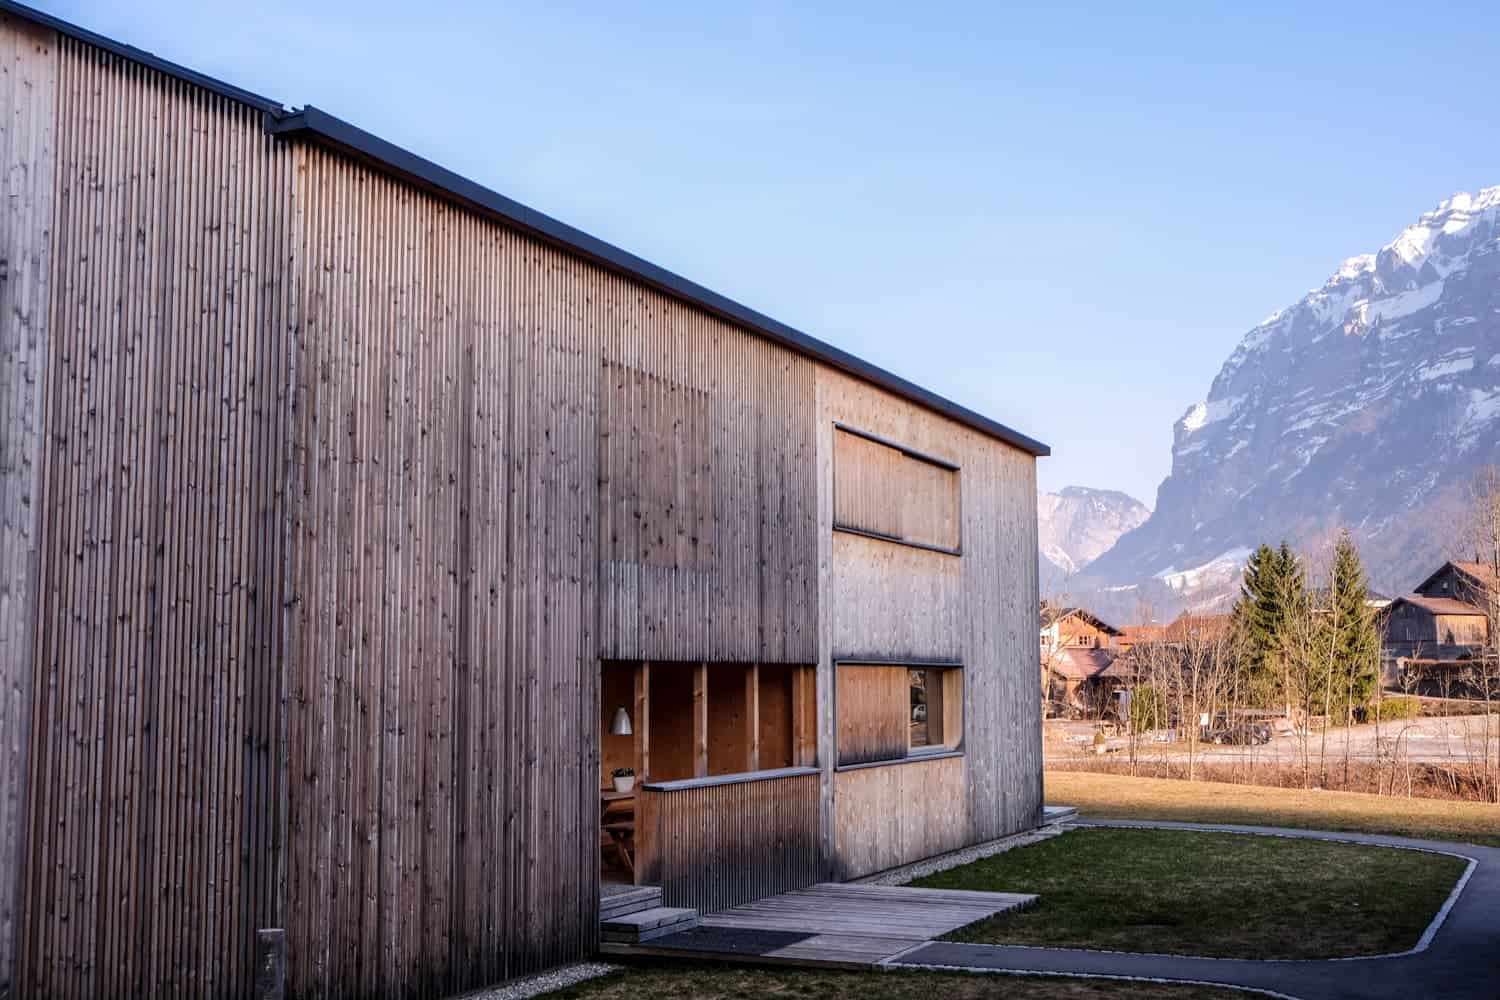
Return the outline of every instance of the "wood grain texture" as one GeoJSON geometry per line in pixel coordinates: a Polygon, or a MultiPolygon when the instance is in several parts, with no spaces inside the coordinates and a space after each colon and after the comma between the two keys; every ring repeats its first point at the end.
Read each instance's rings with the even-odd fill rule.
{"type": "MultiPolygon", "coordinates": [[[[27,789],[0,775],[0,908],[20,894],[15,981],[28,997],[242,996],[249,987],[257,928],[284,927],[292,996],[441,996],[581,958],[597,946],[601,660],[652,663],[633,687],[641,774],[708,771],[707,670],[741,663],[737,760],[822,762],[821,772],[691,799],[671,813],[702,850],[676,854],[712,906],[831,871],[841,822],[886,793],[872,777],[835,796],[834,657],[881,655],[966,662],[965,838],[1027,825],[1040,807],[1033,459],[757,337],[728,322],[323,147],[269,139],[258,111],[73,39],[41,54],[8,19],[0,34],[12,104],[0,150],[11,159],[0,241],[6,260],[1,334],[0,641],[7,642],[1,722],[21,719],[0,744],[27,789]],[[962,541],[962,558],[833,531],[835,420],[950,458],[962,471],[896,464],[903,532],[962,541]],[[683,762],[645,749],[646,732],[665,738],[684,722],[683,762]],[[681,663],[683,706],[664,693],[681,663]],[[55,108],[47,108],[47,65],[56,73],[55,108]]],[[[923,805],[903,817],[902,852],[947,841],[954,820],[923,805]]]]}
{"type": "Polygon", "coordinates": [[[56,165],[57,52],[55,34],[7,14],[0,14],[0,203],[0,996],[7,996],[16,982],[22,920],[26,781],[29,770],[34,681],[32,666],[40,546],[41,476],[43,466],[45,362],[50,344],[51,233],[56,165]]]}
{"type": "Polygon", "coordinates": [[[1036,565],[1035,459],[843,374],[820,368],[818,374],[821,593],[819,688],[823,717],[819,758],[826,773],[825,838],[829,869],[848,878],[1034,826],[1041,810],[1041,738],[1039,697],[1033,682],[1040,665],[1035,639],[1036,565]],[[841,724],[827,695],[836,684],[835,659],[951,660],[963,664],[961,711],[945,702],[945,722],[962,721],[964,756],[955,760],[896,764],[834,774],[835,739],[841,724]],[[840,445],[836,424],[857,428],[915,452],[937,456],[959,467],[961,557],[831,530],[838,515],[833,494],[840,445]],[[899,797],[910,770],[937,769],[948,784],[945,796],[899,797]],[[860,840],[871,818],[905,801],[885,826],[875,820],[875,841],[860,840]]]}
{"type": "Polygon", "coordinates": [[[842,664],[837,667],[837,759],[839,766],[905,758],[908,749],[909,693],[906,668],[883,665],[864,665],[842,664]]]}
{"type": "Polygon", "coordinates": [[[916,760],[898,764],[841,771],[835,774],[835,794],[840,805],[835,836],[839,878],[853,878],[905,864],[976,842],[968,805],[966,772],[970,763],[965,757],[950,757],[927,761],[916,760]]]}
{"type": "Polygon", "coordinates": [[[803,774],[668,791],[645,787],[639,797],[640,852],[637,860],[642,884],[661,885],[665,905],[693,907],[707,914],[819,881],[820,840],[819,775],[803,774]]]}
{"type": "Polygon", "coordinates": [[[605,657],[640,660],[781,663],[813,663],[817,653],[816,480],[814,472],[813,363],[672,301],[613,278],[603,281],[594,307],[603,336],[599,389],[600,650],[605,657]]]}
{"type": "Polygon", "coordinates": [[[36,686],[28,812],[23,994],[47,997],[240,995],[249,988],[255,929],[279,921],[280,837],[274,805],[281,793],[277,632],[283,597],[280,563],[284,489],[278,444],[286,439],[286,348],[291,156],[263,133],[260,114],[72,39],[57,43],[56,174],[41,506],[39,589],[32,670],[36,686]]]}

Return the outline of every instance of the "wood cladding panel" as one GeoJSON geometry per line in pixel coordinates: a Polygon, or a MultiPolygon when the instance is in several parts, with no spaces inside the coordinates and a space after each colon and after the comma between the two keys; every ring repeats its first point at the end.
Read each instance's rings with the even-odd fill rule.
{"type": "MultiPolygon", "coordinates": [[[[822,485],[820,557],[826,567],[821,586],[819,692],[830,692],[836,682],[834,660],[860,657],[963,662],[961,714],[945,699],[944,723],[962,722],[964,756],[958,759],[962,784],[949,789],[964,805],[935,820],[926,810],[912,809],[911,816],[937,835],[906,840],[907,848],[882,852],[877,843],[892,834],[876,817],[901,801],[886,783],[908,780],[874,775],[946,767],[945,780],[953,780],[952,763],[928,761],[826,774],[830,790],[825,808],[830,868],[847,874],[880,870],[954,845],[976,843],[1034,826],[1042,804],[1039,651],[1035,641],[1036,565],[1035,458],[843,374],[818,369],[818,476],[822,485]],[[847,436],[836,425],[856,428],[919,453],[938,456],[962,468],[958,477],[961,556],[951,556],[833,530],[837,521],[838,456],[847,436]],[[874,822],[874,832],[864,833],[862,824],[874,822]]],[[[837,732],[830,698],[821,704],[824,734],[837,732]]],[[[836,741],[826,734],[819,758],[830,768],[836,741]]]]}
{"type": "Polygon", "coordinates": [[[644,788],[638,798],[638,866],[641,884],[661,885],[665,905],[691,907],[710,913],[820,881],[820,779],[816,772],[669,791],[644,788]]]}
{"type": "Polygon", "coordinates": [[[21,927],[23,852],[26,823],[26,782],[30,759],[34,626],[36,610],[44,412],[45,362],[49,348],[50,250],[55,173],[55,125],[57,90],[57,57],[54,33],[7,14],[0,14],[0,145],[0,345],[0,996],[9,995],[17,980],[17,954],[21,927]]]}
{"type": "Polygon", "coordinates": [[[959,471],[907,454],[899,448],[873,440],[849,430],[837,427],[833,433],[833,458],[834,522],[836,526],[949,550],[958,550],[961,542],[959,471]]]}
{"type": "Polygon", "coordinates": [[[837,666],[837,763],[843,765],[904,758],[908,750],[909,687],[907,668],[884,665],[844,665],[837,666]]]}
{"type": "Polygon", "coordinates": [[[817,657],[815,428],[813,420],[814,364],[706,315],[610,278],[597,293],[604,355],[600,368],[599,458],[600,639],[602,656],[621,659],[725,662],[808,663],[817,657]]]}
{"type": "Polygon", "coordinates": [[[261,114],[70,38],[57,41],[56,157],[41,478],[38,587],[21,995],[44,997],[236,996],[248,992],[255,929],[280,923],[281,698],[277,634],[285,594],[281,569],[286,429],[292,157],[263,133],[261,114]]]}
{"type": "Polygon", "coordinates": [[[596,627],[598,434],[596,404],[606,279],[581,262],[317,147],[298,147],[301,331],[296,364],[297,498],[292,538],[295,591],[288,631],[292,738],[287,895],[290,988],[298,995],[445,995],[582,957],[596,943],[600,674],[596,627]]]}
{"type": "Polygon", "coordinates": [[[975,840],[967,796],[966,757],[950,757],[928,761],[915,761],[836,772],[833,779],[837,814],[834,836],[837,861],[836,876],[843,879],[857,878],[966,846],[975,840]]]}
{"type": "Polygon", "coordinates": [[[829,608],[832,646],[839,657],[890,660],[962,660],[964,624],[969,605],[963,558],[837,531],[832,536],[831,586],[839,601],[829,608]]]}

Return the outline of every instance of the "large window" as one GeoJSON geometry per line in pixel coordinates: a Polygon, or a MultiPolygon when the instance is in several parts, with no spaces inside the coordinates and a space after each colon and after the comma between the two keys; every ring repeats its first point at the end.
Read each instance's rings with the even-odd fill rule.
{"type": "Polygon", "coordinates": [[[954,464],[850,428],[835,427],[834,525],[836,529],[955,554],[960,552],[959,469],[954,464]]]}
{"type": "Polygon", "coordinates": [[[836,700],[838,765],[845,766],[904,760],[913,757],[953,751],[961,746],[963,726],[963,670],[957,665],[930,665],[846,663],[838,665],[836,700]]]}

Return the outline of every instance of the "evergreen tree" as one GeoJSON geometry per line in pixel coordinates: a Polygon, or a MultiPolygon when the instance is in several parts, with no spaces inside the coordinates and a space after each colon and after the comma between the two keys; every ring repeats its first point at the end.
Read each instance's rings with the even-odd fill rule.
{"type": "Polygon", "coordinates": [[[1245,677],[1250,697],[1256,704],[1269,705],[1285,699],[1285,653],[1290,621],[1306,601],[1304,572],[1300,561],[1284,541],[1277,550],[1264,543],[1253,552],[1246,565],[1239,598],[1234,609],[1234,617],[1243,653],[1245,677]]]}
{"type": "Polygon", "coordinates": [[[1336,543],[1330,583],[1329,604],[1335,662],[1342,676],[1341,694],[1351,708],[1364,705],[1374,696],[1378,679],[1380,640],[1367,600],[1369,595],[1367,580],[1357,547],[1346,529],[1336,543]]]}

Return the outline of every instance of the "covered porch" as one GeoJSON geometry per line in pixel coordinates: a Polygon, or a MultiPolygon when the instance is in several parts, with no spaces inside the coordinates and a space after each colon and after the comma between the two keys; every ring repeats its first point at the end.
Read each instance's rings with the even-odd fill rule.
{"type": "Polygon", "coordinates": [[[824,876],[820,842],[821,773],[817,770],[815,670],[811,665],[605,661],[601,666],[600,815],[602,886],[659,886],[664,905],[711,912],[817,881],[824,876]]]}

